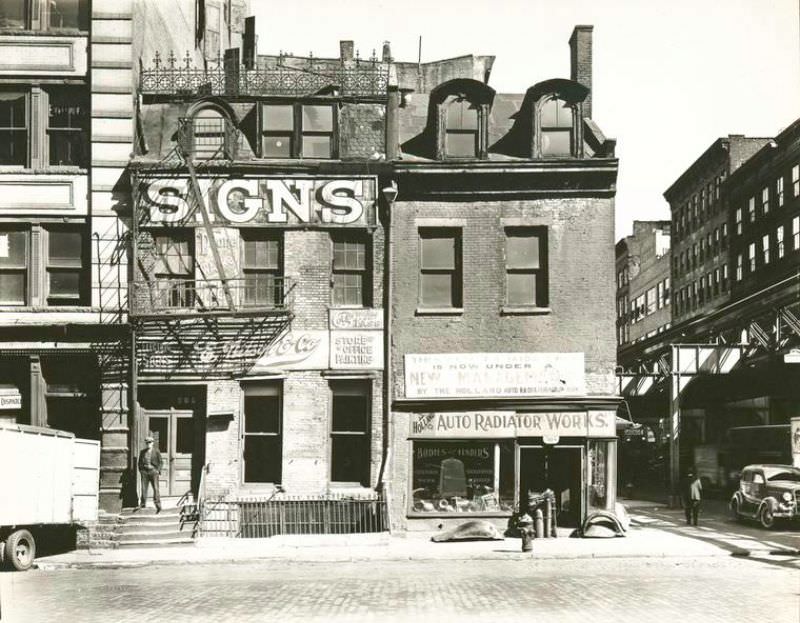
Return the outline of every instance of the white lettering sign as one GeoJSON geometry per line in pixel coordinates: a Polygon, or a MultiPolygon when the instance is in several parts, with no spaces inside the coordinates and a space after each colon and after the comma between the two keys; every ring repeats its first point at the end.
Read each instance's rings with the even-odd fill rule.
{"type": "Polygon", "coordinates": [[[330,309],[330,327],[333,331],[337,329],[344,330],[383,330],[383,309],[365,308],[363,309],[330,309]]]}
{"type": "Polygon", "coordinates": [[[331,331],[331,354],[330,365],[331,369],[383,369],[383,331],[331,331]]]}
{"type": "Polygon", "coordinates": [[[583,353],[450,353],[446,354],[405,354],[405,396],[411,398],[520,397],[557,394],[564,395],[580,395],[585,393],[584,360],[583,353]]]}
{"type": "Polygon", "coordinates": [[[504,411],[479,412],[424,413],[412,415],[410,438],[496,438],[541,437],[548,443],[558,443],[559,437],[616,437],[615,413],[611,411],[528,413],[504,411]]]}

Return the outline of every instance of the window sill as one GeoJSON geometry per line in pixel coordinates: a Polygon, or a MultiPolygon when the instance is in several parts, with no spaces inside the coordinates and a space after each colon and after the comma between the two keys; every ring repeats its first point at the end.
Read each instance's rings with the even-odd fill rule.
{"type": "Polygon", "coordinates": [[[501,308],[501,315],[547,315],[553,312],[550,307],[524,306],[512,306],[506,305],[501,308]]]}
{"type": "Polygon", "coordinates": [[[436,308],[418,307],[415,311],[415,315],[420,316],[424,316],[428,315],[433,316],[454,316],[463,315],[464,311],[462,307],[456,308],[436,308]]]}

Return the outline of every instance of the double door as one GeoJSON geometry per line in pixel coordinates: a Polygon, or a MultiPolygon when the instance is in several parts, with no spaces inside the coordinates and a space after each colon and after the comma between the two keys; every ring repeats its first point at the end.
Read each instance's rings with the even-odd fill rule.
{"type": "MultiPolygon", "coordinates": [[[[161,496],[181,496],[192,489],[193,461],[196,445],[196,432],[194,411],[190,409],[166,408],[164,409],[141,409],[145,426],[145,435],[149,432],[154,438],[154,446],[158,448],[162,457],[162,469],[159,479],[161,496]]],[[[141,443],[144,448],[144,439],[141,443]]]]}
{"type": "Polygon", "coordinates": [[[577,527],[585,516],[583,483],[584,465],[584,446],[570,446],[533,445],[519,447],[519,482],[520,508],[526,508],[528,491],[540,493],[549,488],[555,493],[557,520],[559,525],[577,527]]]}

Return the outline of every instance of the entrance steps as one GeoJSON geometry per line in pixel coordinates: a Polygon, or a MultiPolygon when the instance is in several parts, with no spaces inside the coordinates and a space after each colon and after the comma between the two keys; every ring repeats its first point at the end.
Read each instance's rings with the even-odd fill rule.
{"type": "Polygon", "coordinates": [[[144,508],[124,508],[120,514],[115,536],[118,548],[146,547],[158,547],[188,545],[193,543],[196,526],[196,521],[185,521],[177,504],[178,498],[170,499],[166,498],[162,500],[162,510],[158,514],[152,506],[144,508]]]}

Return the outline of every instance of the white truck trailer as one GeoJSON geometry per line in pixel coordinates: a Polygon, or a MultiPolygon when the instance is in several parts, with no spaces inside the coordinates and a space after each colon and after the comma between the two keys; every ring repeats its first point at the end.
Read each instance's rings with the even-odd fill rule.
{"type": "Polygon", "coordinates": [[[35,537],[56,526],[66,526],[97,520],[98,511],[100,442],[76,438],[72,433],[46,428],[4,423],[0,423],[0,562],[16,570],[26,570],[32,566],[36,551],[35,537]]]}

